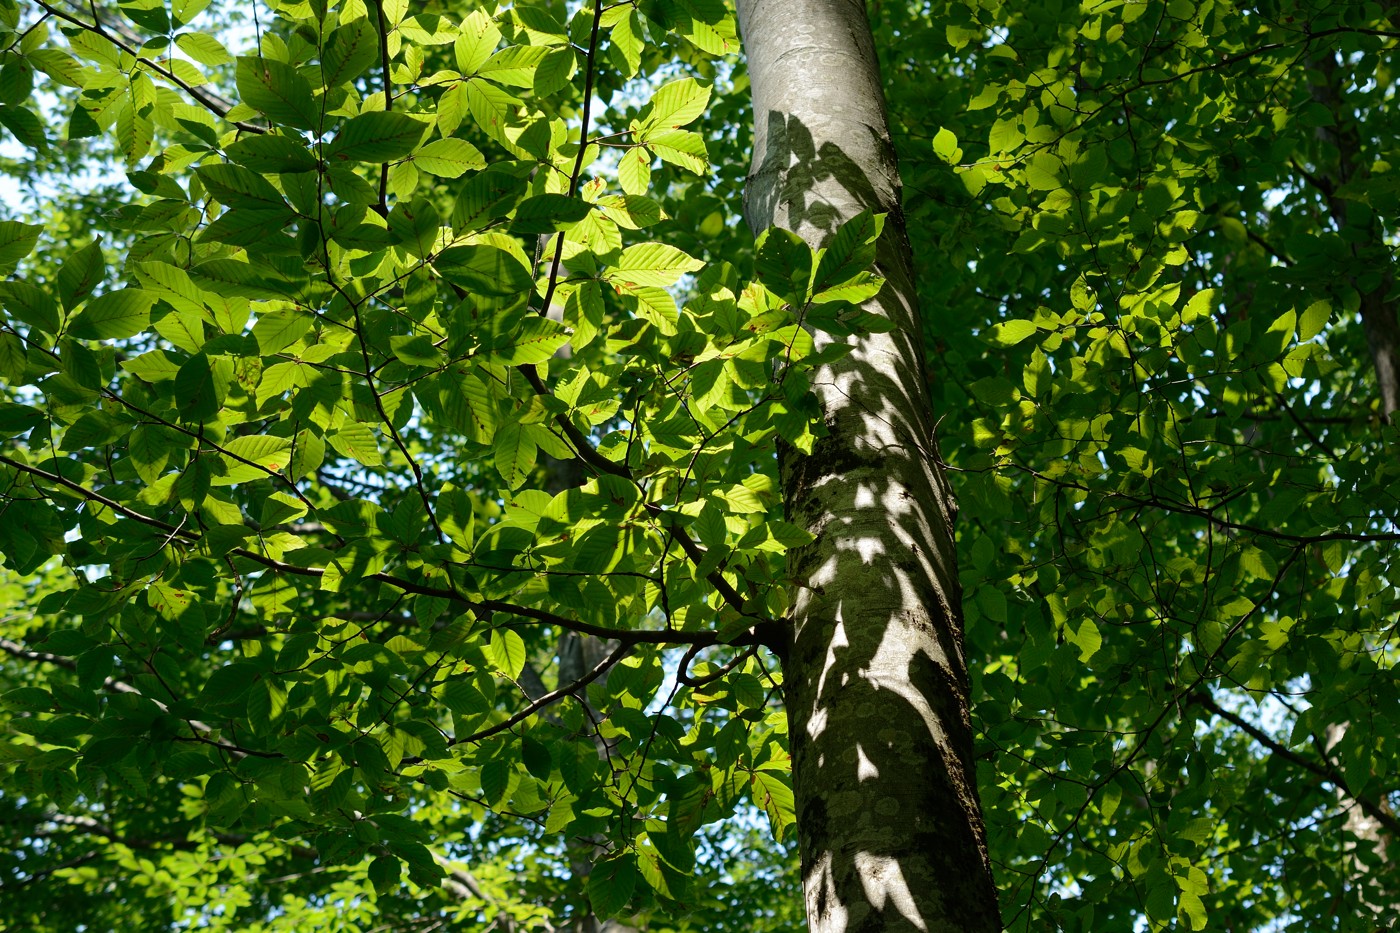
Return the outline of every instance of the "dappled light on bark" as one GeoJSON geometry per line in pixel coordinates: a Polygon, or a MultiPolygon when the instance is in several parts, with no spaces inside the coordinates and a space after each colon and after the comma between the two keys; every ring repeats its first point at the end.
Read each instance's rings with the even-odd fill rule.
{"type": "MultiPolygon", "coordinates": [[[[770,2],[739,4],[755,100],[756,150],[746,200],[749,223],[756,231],[774,225],[795,231],[815,247],[827,244],[841,223],[866,210],[887,215],[875,265],[887,284],[865,307],[886,320],[889,332],[850,337],[851,353],[814,373],[813,386],[824,412],[826,433],[807,456],[788,448],[781,455],[787,518],[817,536],[812,543],[790,553],[789,569],[796,588],[785,684],[809,924],[814,931],[979,931],[1000,929],[976,791],[957,577],[951,531],[955,506],[938,464],[909,252],[899,205],[899,179],[885,121],[879,76],[862,5],[837,2],[770,2]]],[[[818,334],[818,346],[838,338],[818,334]]]]}

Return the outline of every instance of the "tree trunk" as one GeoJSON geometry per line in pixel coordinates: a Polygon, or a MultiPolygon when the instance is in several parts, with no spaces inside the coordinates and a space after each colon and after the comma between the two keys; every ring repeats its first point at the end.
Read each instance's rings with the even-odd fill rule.
{"type": "Polygon", "coordinates": [[[976,788],[958,581],[951,527],[956,508],[937,459],[909,248],[899,204],[900,183],[865,5],[851,0],[739,0],[738,8],[755,105],[755,157],[746,197],[746,218],[755,232],[777,224],[820,246],[841,223],[867,209],[888,214],[876,266],[888,283],[868,307],[894,324],[890,333],[851,339],[855,351],[813,377],[828,432],[809,457],[783,451],[782,478],[789,519],[817,536],[789,558],[796,589],[785,675],[804,888],[812,931],[1000,931],[1001,927],[976,788]]]}
{"type": "Polygon", "coordinates": [[[1350,202],[1336,194],[1340,188],[1366,177],[1368,170],[1363,158],[1360,131],[1355,112],[1347,110],[1343,98],[1346,69],[1340,64],[1336,53],[1329,50],[1316,63],[1324,78],[1323,83],[1313,85],[1313,97],[1331,112],[1334,125],[1318,129],[1319,138],[1336,148],[1337,159],[1334,171],[1320,165],[1317,183],[1321,185],[1330,212],[1340,233],[1360,226],[1363,236],[1351,242],[1350,250],[1359,263],[1371,261],[1377,268],[1369,275],[1352,277],[1360,298],[1360,314],[1377,381],[1378,397],[1383,420],[1391,422],[1400,410],[1400,313],[1389,295],[1396,285],[1389,250],[1377,219],[1366,208],[1362,222],[1356,224],[1350,214],[1350,202]]]}

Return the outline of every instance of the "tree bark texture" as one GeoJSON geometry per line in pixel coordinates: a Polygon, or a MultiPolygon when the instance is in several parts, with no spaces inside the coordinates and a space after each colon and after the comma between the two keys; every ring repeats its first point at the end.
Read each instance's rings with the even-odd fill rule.
{"type": "Polygon", "coordinates": [[[824,243],[842,223],[866,209],[888,214],[876,262],[887,284],[867,308],[890,319],[892,332],[851,339],[853,352],[813,376],[828,431],[809,456],[783,451],[782,474],[788,518],[816,535],[816,541],[789,556],[796,588],[784,678],[809,929],[818,933],[866,931],[992,931],[1002,929],[977,793],[952,522],[957,508],[938,462],[909,246],[899,205],[900,182],[866,10],[860,0],[739,0],[738,9],[753,93],[756,148],[746,196],[746,219],[756,232],[775,225],[794,231],[815,247],[824,243]]]}

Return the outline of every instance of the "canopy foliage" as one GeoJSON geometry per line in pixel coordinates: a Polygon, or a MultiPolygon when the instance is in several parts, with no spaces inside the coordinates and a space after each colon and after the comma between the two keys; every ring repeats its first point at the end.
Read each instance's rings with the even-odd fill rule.
{"type": "MultiPolygon", "coordinates": [[[[733,15],[710,0],[641,0],[594,7],[546,3],[275,2],[248,15],[200,0],[86,5],[0,0],[0,124],[15,197],[0,227],[0,573],[4,748],[0,782],[0,924],[17,929],[276,929],[563,928],[592,914],[658,930],[791,929],[801,923],[789,842],[791,803],[779,656],[765,648],[789,604],[784,555],[807,536],[784,521],[775,446],[807,447],[822,428],[807,391],[814,328],[841,335],[881,326],[854,306],[881,286],[870,266],[880,218],[860,217],[820,254],[778,230],[753,241],[737,217],[752,122],[733,15]]],[[[1400,208],[1393,72],[1400,22],[1391,5],[1317,0],[1032,2],[871,4],[902,165],[945,457],[962,504],[959,536],[983,803],[1008,929],[1375,930],[1400,911],[1395,776],[1400,773],[1400,682],[1395,678],[1400,487],[1396,405],[1394,227],[1400,208]]]]}

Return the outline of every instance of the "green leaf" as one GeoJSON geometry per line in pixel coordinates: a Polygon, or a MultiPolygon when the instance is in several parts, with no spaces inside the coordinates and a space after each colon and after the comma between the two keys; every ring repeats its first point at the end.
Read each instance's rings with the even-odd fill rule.
{"type": "Polygon", "coordinates": [[[162,350],[153,350],[131,359],[123,360],[120,364],[121,368],[146,381],[151,383],[174,379],[179,371],[180,364],[173,360],[162,350]]]}
{"type": "Polygon", "coordinates": [[[106,264],[98,242],[94,241],[76,252],[66,260],[58,272],[57,281],[58,291],[64,307],[70,311],[82,300],[87,297],[102,280],[106,271],[106,264]]]}
{"type": "Polygon", "coordinates": [[[640,139],[645,142],[653,131],[666,131],[680,128],[692,122],[702,115],[710,99],[711,89],[692,78],[685,78],[665,85],[658,89],[639,116],[640,139]]]}
{"type": "MultiPolygon", "coordinates": [[[[549,746],[526,735],[522,740],[522,760],[530,774],[540,780],[547,781],[551,777],[554,768],[553,761],[549,746]]],[[[522,643],[522,669],[523,667],[523,641],[522,643]]]]}
{"type": "Polygon", "coordinates": [[[620,160],[618,172],[619,183],[626,194],[637,196],[645,194],[650,185],[652,153],[644,147],[638,145],[628,150],[620,160]]]}
{"type": "Polygon", "coordinates": [[[533,78],[533,91],[537,98],[547,97],[567,87],[577,68],[577,60],[574,50],[568,47],[551,50],[538,65],[533,78]]]}
{"type": "Polygon", "coordinates": [[[196,170],[197,176],[211,195],[226,206],[241,206],[255,209],[286,208],[282,195],[263,176],[240,165],[223,163],[202,166],[196,170]]]}
{"type": "Polygon", "coordinates": [[[537,447],[529,432],[519,422],[510,422],[496,431],[493,442],[494,464],[508,489],[516,489],[521,485],[528,474],[534,467],[537,455],[537,447]]]}
{"type": "Polygon", "coordinates": [[[352,459],[365,466],[377,466],[383,462],[376,438],[368,425],[356,421],[343,426],[328,436],[327,440],[335,450],[344,456],[352,459]]]}
{"type": "Polygon", "coordinates": [[[617,916],[629,903],[636,885],[638,870],[630,853],[621,853],[612,856],[594,865],[587,882],[587,893],[594,912],[601,920],[617,916]]]}
{"type": "Polygon", "coordinates": [[[454,41],[454,50],[458,70],[465,75],[475,75],[490,58],[502,39],[502,35],[487,13],[479,9],[474,9],[466,17],[461,26],[459,37],[454,41]]]}
{"type": "Polygon", "coordinates": [[[54,703],[52,695],[48,691],[38,687],[20,687],[8,691],[0,696],[0,705],[9,710],[33,712],[45,712],[53,709],[54,703]]]}
{"type": "Polygon", "coordinates": [[[933,139],[932,146],[934,153],[947,164],[956,164],[961,157],[962,150],[958,148],[956,135],[945,127],[938,130],[933,139]]]}
{"type": "Polygon", "coordinates": [[[499,803],[505,796],[509,788],[513,768],[510,762],[497,759],[489,761],[482,767],[480,777],[482,792],[488,803],[499,803]]]}
{"type": "MultiPolygon", "coordinates": [[[[709,169],[708,155],[704,137],[697,133],[684,130],[657,132],[648,136],[647,145],[656,155],[666,162],[686,169],[697,174],[705,174],[709,169]]],[[[629,191],[627,193],[643,193],[629,191]]]]}
{"type": "Polygon", "coordinates": [[[326,149],[327,161],[353,161],[383,163],[405,158],[415,150],[428,129],[426,124],[406,114],[396,112],[372,111],[349,119],[326,149]]]}
{"type": "Polygon", "coordinates": [[[34,70],[32,65],[22,57],[16,56],[9,59],[0,69],[0,103],[11,105],[21,104],[29,97],[33,87],[34,70]]]}
{"type": "Polygon", "coordinates": [[[1061,176],[1063,172],[1063,164],[1060,159],[1051,153],[1044,151],[1034,154],[1026,168],[1026,178],[1031,190],[1050,191],[1063,187],[1061,176]]]}
{"type": "Polygon", "coordinates": [[[591,528],[581,536],[577,546],[573,568],[580,572],[599,575],[607,573],[616,568],[624,556],[626,540],[623,529],[614,523],[610,522],[591,528]]]}
{"type": "Polygon", "coordinates": [[[181,25],[189,23],[201,12],[209,6],[211,0],[171,0],[171,10],[176,24],[181,25]]]}
{"type": "Polygon", "coordinates": [[[457,178],[467,172],[485,168],[486,164],[485,158],[477,148],[465,140],[453,138],[432,141],[413,154],[413,164],[422,170],[441,177],[457,178]]]}
{"type": "Polygon", "coordinates": [[[1206,930],[1208,921],[1208,912],[1199,894],[1193,891],[1182,891],[1179,896],[1178,907],[1179,911],[1187,917],[1192,931],[1206,930]]]}
{"type": "Polygon", "coordinates": [[[0,105],[0,123],[13,134],[20,144],[31,149],[44,150],[48,145],[44,122],[29,108],[4,105],[0,105]]]}
{"type": "Polygon", "coordinates": [[[45,421],[45,416],[43,412],[31,406],[9,402],[0,401],[0,437],[13,437],[27,432],[45,421]]]}
{"type": "Polygon", "coordinates": [[[510,347],[492,354],[492,361],[514,366],[543,363],[553,357],[558,350],[568,342],[569,336],[562,326],[547,318],[531,317],[526,320],[513,338],[510,347]]]}
{"type": "Polygon", "coordinates": [[[518,295],[531,289],[534,283],[529,271],[512,253],[493,246],[480,245],[447,248],[440,253],[434,265],[445,278],[477,294],[500,296],[518,295]]]}
{"type": "Polygon", "coordinates": [[[459,714],[470,714],[480,710],[486,705],[483,695],[466,680],[453,680],[443,685],[440,696],[443,703],[449,710],[459,714]]]}
{"type": "Polygon", "coordinates": [[[1079,659],[1082,663],[1089,661],[1099,650],[1102,644],[1102,637],[1095,622],[1090,619],[1084,619],[1077,630],[1070,632],[1067,637],[1074,645],[1080,649],[1079,659]]]}
{"type": "Polygon", "coordinates": [[[40,48],[29,55],[30,61],[59,85],[81,89],[86,87],[88,70],[70,55],[60,49],[40,48]]]}
{"type": "Polygon", "coordinates": [[[988,337],[989,342],[1001,346],[1009,346],[1017,344],[1035,334],[1039,328],[1031,321],[1017,320],[999,322],[993,326],[988,337]]]}
{"type": "Polygon", "coordinates": [[[992,406],[1003,407],[1008,406],[1020,399],[1020,391],[1006,378],[997,376],[984,378],[973,382],[969,386],[975,398],[992,406]]]}
{"type": "Polygon", "coordinates": [[[28,352],[23,341],[14,333],[0,333],[0,377],[8,380],[13,384],[22,384],[25,380],[29,363],[28,352]]]}
{"type": "Polygon", "coordinates": [[[331,35],[322,59],[322,84],[326,89],[335,88],[354,80],[378,59],[378,33],[367,17],[360,17],[340,25],[331,35]]]}
{"type": "Polygon", "coordinates": [[[1068,167],[1070,177],[1074,185],[1081,190],[1086,190],[1103,183],[1107,175],[1107,162],[1106,147],[1094,146],[1082,152],[1068,167]]]}
{"type": "Polygon", "coordinates": [[[252,330],[252,334],[261,355],[268,356],[275,354],[295,343],[309,330],[314,320],[312,316],[297,310],[278,310],[260,314],[252,330]]]}
{"type": "Polygon", "coordinates": [[[280,270],[260,263],[256,264],[232,259],[214,259],[200,263],[189,270],[189,276],[196,286],[212,293],[254,299],[264,299],[294,296],[296,292],[293,282],[280,270]]]}
{"type": "Polygon", "coordinates": [[[648,321],[667,337],[677,333],[677,322],[679,318],[675,300],[665,289],[653,286],[644,286],[640,287],[623,285],[619,293],[629,307],[633,308],[640,317],[648,321]]]}
{"type": "Polygon", "coordinates": [[[620,226],[630,229],[642,229],[668,218],[659,203],[651,198],[641,195],[623,194],[600,197],[596,203],[606,216],[620,226]]]}
{"type": "Polygon", "coordinates": [[[176,37],[176,45],[192,59],[200,64],[211,67],[218,67],[233,61],[233,58],[219,41],[213,37],[202,33],[182,33],[176,37]]]}
{"type": "Polygon", "coordinates": [[[155,323],[155,332],[187,353],[199,353],[204,347],[204,320],[199,311],[186,308],[178,308],[155,323]]]}
{"type": "Polygon", "coordinates": [[[533,88],[536,68],[549,52],[548,48],[525,46],[509,46],[492,55],[480,68],[478,73],[487,78],[499,83],[521,88],[533,88]]]}
{"type": "Polygon", "coordinates": [[[1181,314],[1181,323],[1188,324],[1213,313],[1219,298],[1219,290],[1214,288],[1206,288],[1198,291],[1189,299],[1181,314]]]}
{"type": "Polygon", "coordinates": [[[0,282],[0,304],[10,316],[32,327],[49,334],[58,334],[61,319],[58,305],[47,292],[30,283],[22,281],[0,282]]]}
{"type": "MultiPolygon", "coordinates": [[[[200,696],[201,701],[225,702],[240,698],[248,692],[261,673],[260,668],[256,664],[245,662],[235,662],[216,669],[206,682],[200,696]]],[[[172,593],[168,588],[158,587],[150,591],[153,606],[157,599],[168,599],[172,593]]]]}
{"type": "Polygon", "coordinates": [[[1025,138],[1017,119],[1009,117],[996,120],[993,124],[989,136],[989,146],[992,153],[997,154],[1011,153],[1018,148],[1025,138]]]}
{"type": "Polygon", "coordinates": [[[771,228],[762,233],[756,243],[755,272],[760,281],[775,294],[790,304],[801,306],[806,300],[812,279],[813,255],[806,242],[795,233],[779,228],[771,228]]]}
{"type": "Polygon", "coordinates": [[[814,294],[811,299],[814,304],[820,304],[834,302],[844,302],[852,304],[861,304],[879,294],[885,283],[885,279],[872,273],[860,273],[844,282],[824,289],[814,294]]]}
{"type": "Polygon", "coordinates": [[[230,485],[268,478],[269,472],[281,473],[288,464],[293,445],[292,438],[263,435],[248,435],[235,438],[222,445],[225,453],[221,455],[225,468],[224,473],[211,478],[212,485],[230,485]]]}
{"type": "Polygon", "coordinates": [[[1332,310],[1331,303],[1325,300],[1321,300],[1311,304],[1299,317],[1297,323],[1298,338],[1300,342],[1307,342],[1319,335],[1324,329],[1331,315],[1332,310]]]}
{"type": "Polygon", "coordinates": [[[874,261],[877,243],[883,231],[884,216],[867,211],[862,212],[843,224],[821,253],[813,283],[813,290],[819,292],[855,277],[860,273],[869,271],[874,261]]]}
{"type": "Polygon", "coordinates": [[[612,62],[625,77],[629,78],[635,75],[640,65],[641,55],[645,45],[637,31],[637,16],[631,9],[626,9],[611,30],[609,52],[612,62]]]}
{"type": "Polygon", "coordinates": [[[247,136],[228,146],[225,150],[229,158],[254,172],[268,174],[304,172],[314,171],[319,163],[304,143],[291,137],[273,134],[247,136]]]}
{"type": "Polygon", "coordinates": [[[320,112],[310,83],[291,65],[261,56],[238,57],[236,69],[236,82],[239,94],[243,102],[267,115],[274,122],[306,130],[315,129],[320,120],[320,112]]]}
{"type": "Polygon", "coordinates": [[[406,364],[417,366],[438,367],[447,360],[445,354],[435,346],[431,337],[425,334],[395,335],[390,337],[390,348],[395,357],[406,364]]]}
{"type": "Polygon", "coordinates": [[[367,876],[376,893],[381,896],[387,896],[397,891],[401,884],[400,879],[402,864],[398,858],[392,855],[380,855],[372,860],[367,870],[367,876]]]}
{"type": "Polygon", "coordinates": [[[696,271],[703,267],[703,263],[675,247],[659,243],[645,243],[629,247],[623,251],[616,265],[605,275],[605,279],[627,282],[635,285],[665,287],[675,284],[683,274],[696,271]]]}
{"type": "Polygon", "coordinates": [[[591,208],[586,202],[560,194],[543,194],[526,199],[518,206],[511,226],[512,232],[521,235],[537,235],[570,229],[590,214],[591,208]]]}
{"type": "Polygon", "coordinates": [[[150,312],[156,298],[149,292],[134,288],[125,288],[106,293],[90,301],[70,322],[68,332],[75,337],[100,340],[128,338],[142,332],[150,324],[150,312]]]}
{"type": "Polygon", "coordinates": [[[231,360],[222,356],[213,357],[200,353],[184,363],[175,377],[174,388],[181,416],[190,421],[205,423],[216,420],[226,398],[233,376],[233,365],[231,360]]]}
{"type": "Polygon", "coordinates": [[[512,680],[518,678],[524,666],[526,652],[524,642],[520,635],[511,629],[497,629],[492,632],[486,651],[489,659],[496,669],[512,680]]]}
{"type": "Polygon", "coordinates": [[[452,221],[453,229],[460,232],[479,230],[492,220],[502,217],[509,213],[525,194],[528,189],[528,180],[506,167],[493,165],[485,171],[473,176],[460,187],[453,210],[452,221]]]}
{"type": "Polygon", "coordinates": [[[0,221],[0,264],[13,264],[28,255],[33,249],[43,226],[36,224],[27,224],[15,221],[0,221]]]}
{"type": "Polygon", "coordinates": [[[976,600],[978,608],[984,616],[994,622],[1005,622],[1007,618],[1008,603],[1005,594],[996,585],[983,585],[978,588],[976,594],[976,600]]]}
{"type": "Polygon", "coordinates": [[[775,839],[782,841],[788,828],[795,824],[795,803],[793,791],[778,773],[760,770],[753,773],[752,782],[752,795],[755,803],[767,814],[775,839]]]}

